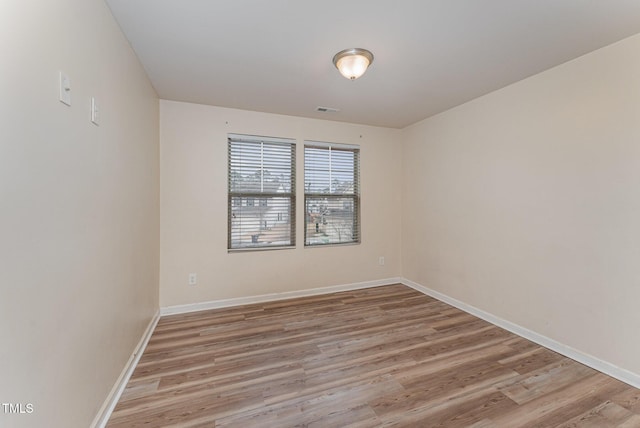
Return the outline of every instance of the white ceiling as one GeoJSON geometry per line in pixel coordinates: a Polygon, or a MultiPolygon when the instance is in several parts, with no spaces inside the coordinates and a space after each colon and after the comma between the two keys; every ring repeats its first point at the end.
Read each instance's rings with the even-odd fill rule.
{"type": "Polygon", "coordinates": [[[640,32],[640,0],[330,0],[316,1],[294,0],[105,0],[136,52],[161,98],[257,111],[400,128],[629,36],[640,32]],[[361,79],[350,81],[341,76],[330,61],[337,51],[353,47],[370,49],[376,55],[373,64],[361,79]],[[317,106],[339,108],[339,113],[321,113],[314,111],[317,106]]]}

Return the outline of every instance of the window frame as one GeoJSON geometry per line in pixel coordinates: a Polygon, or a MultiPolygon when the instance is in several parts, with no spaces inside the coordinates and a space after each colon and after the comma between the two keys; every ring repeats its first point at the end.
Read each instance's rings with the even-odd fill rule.
{"type": "MultiPolygon", "coordinates": [[[[361,224],[361,193],[360,170],[361,160],[360,145],[354,145],[323,142],[304,140],[304,147],[304,244],[304,248],[317,248],[331,246],[358,245],[362,243],[361,224]],[[332,193],[331,180],[329,178],[329,192],[314,192],[308,191],[308,174],[307,151],[308,148],[317,149],[328,149],[330,159],[332,150],[354,152],[353,178],[353,193],[332,193]],[[322,199],[338,201],[342,199],[348,199],[352,200],[353,212],[353,223],[351,227],[352,235],[352,239],[340,242],[330,242],[322,243],[318,242],[312,243],[308,235],[310,224],[309,199],[322,199]]],[[[330,160],[328,169],[332,168],[330,160]]]]}
{"type": "MultiPolygon", "coordinates": [[[[268,137],[239,134],[227,134],[227,161],[228,165],[227,172],[228,197],[227,202],[228,219],[227,230],[227,249],[228,253],[237,252],[291,249],[296,247],[296,145],[295,139],[268,137]],[[290,188],[288,192],[245,191],[233,191],[232,186],[232,148],[233,144],[245,144],[249,145],[260,144],[262,149],[265,144],[287,146],[291,149],[290,160],[290,188]],[[233,226],[235,209],[249,206],[260,209],[269,207],[268,201],[276,198],[289,198],[288,220],[289,232],[289,244],[259,244],[253,245],[253,236],[251,244],[234,245],[234,230],[233,226]],[[246,205],[242,203],[246,199],[246,205]],[[252,204],[248,205],[250,200],[252,204]]],[[[264,171],[265,159],[261,157],[261,167],[264,171]]],[[[278,221],[281,221],[281,213],[276,213],[278,221]]],[[[261,231],[261,219],[258,226],[261,231]]],[[[261,184],[264,176],[260,175],[261,184]]]]}

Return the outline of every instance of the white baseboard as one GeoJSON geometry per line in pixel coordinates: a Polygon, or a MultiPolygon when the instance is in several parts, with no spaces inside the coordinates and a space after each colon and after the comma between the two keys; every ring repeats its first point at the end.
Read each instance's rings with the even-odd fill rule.
{"type": "Polygon", "coordinates": [[[227,307],[259,303],[303,297],[360,289],[401,283],[401,277],[390,278],[363,282],[302,290],[278,293],[273,293],[255,296],[236,298],[173,306],[161,307],[160,312],[161,316],[185,313],[227,307]]]}
{"type": "Polygon", "coordinates": [[[626,383],[636,388],[640,388],[640,375],[627,370],[561,343],[550,338],[511,322],[498,317],[461,301],[412,281],[405,278],[401,278],[401,283],[418,291],[491,323],[506,330],[581,363],[626,383]]]}
{"type": "Polygon", "coordinates": [[[104,403],[98,412],[94,420],[90,426],[93,428],[104,428],[106,425],[130,378],[142,355],[153,332],[160,318],[160,311],[157,311],[147,327],[140,340],[115,383],[112,389],[104,403]]]}

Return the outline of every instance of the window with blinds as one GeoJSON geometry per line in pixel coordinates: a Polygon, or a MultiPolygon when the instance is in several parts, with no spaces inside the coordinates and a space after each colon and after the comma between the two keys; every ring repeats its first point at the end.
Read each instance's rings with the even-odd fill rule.
{"type": "Polygon", "coordinates": [[[228,250],[285,248],[295,246],[295,140],[236,135],[228,135],[228,250]]]}
{"type": "Polygon", "coordinates": [[[360,243],[360,194],[359,171],[359,146],[353,146],[313,142],[306,141],[304,149],[305,181],[305,246],[327,245],[360,243]]]}

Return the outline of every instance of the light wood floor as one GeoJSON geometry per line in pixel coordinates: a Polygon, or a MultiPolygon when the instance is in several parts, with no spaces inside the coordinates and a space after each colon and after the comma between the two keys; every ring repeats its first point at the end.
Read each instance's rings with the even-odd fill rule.
{"type": "Polygon", "coordinates": [[[109,423],[108,427],[169,426],[200,427],[362,427],[401,426],[424,427],[640,427],[640,391],[605,375],[404,286],[394,285],[341,293],[162,317],[109,423]]]}

